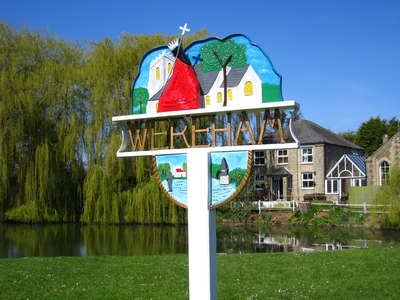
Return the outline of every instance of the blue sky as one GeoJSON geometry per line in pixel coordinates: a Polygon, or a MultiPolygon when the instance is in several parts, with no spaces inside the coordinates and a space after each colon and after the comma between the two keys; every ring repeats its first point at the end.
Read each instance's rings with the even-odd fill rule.
{"type": "Polygon", "coordinates": [[[335,132],[356,131],[362,122],[377,116],[385,119],[400,118],[400,0],[394,0],[246,0],[239,1],[197,0],[156,0],[114,1],[94,0],[55,0],[51,1],[31,0],[1,0],[0,5],[0,18],[13,27],[24,25],[31,29],[37,28],[42,29],[47,28],[61,37],[73,41],[96,41],[106,37],[115,41],[122,32],[137,34],[150,34],[159,33],[170,35],[181,33],[179,27],[187,23],[192,32],[205,29],[221,38],[237,33],[245,34],[268,55],[276,71],[282,75],[282,90],[284,100],[296,100],[300,105],[303,117],[335,132]]]}

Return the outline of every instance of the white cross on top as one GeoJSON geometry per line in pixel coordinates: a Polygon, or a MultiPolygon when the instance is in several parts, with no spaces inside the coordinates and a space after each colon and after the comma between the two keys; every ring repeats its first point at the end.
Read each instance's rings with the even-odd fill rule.
{"type": "Polygon", "coordinates": [[[187,28],[187,23],[184,24],[186,25],[182,26],[184,27],[180,26],[179,29],[182,30],[182,37],[185,33],[186,32],[190,32],[190,30],[191,29],[187,28]]]}

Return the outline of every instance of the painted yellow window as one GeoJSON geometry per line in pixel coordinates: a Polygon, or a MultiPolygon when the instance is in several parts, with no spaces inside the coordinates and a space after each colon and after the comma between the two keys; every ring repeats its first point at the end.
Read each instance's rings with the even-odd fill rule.
{"type": "Polygon", "coordinates": [[[228,101],[229,100],[233,100],[233,94],[231,89],[230,88],[227,92],[228,101]]]}
{"type": "Polygon", "coordinates": [[[168,63],[168,74],[170,74],[172,70],[172,64],[170,63],[168,63]]]}
{"type": "Polygon", "coordinates": [[[156,69],[156,80],[160,80],[160,69],[158,66],[156,69]]]}
{"type": "Polygon", "coordinates": [[[220,92],[218,92],[217,97],[217,102],[220,103],[222,102],[222,93],[220,92]]]}
{"type": "Polygon", "coordinates": [[[251,81],[247,81],[245,84],[244,89],[244,95],[246,96],[253,95],[253,85],[251,81]]]}
{"type": "Polygon", "coordinates": [[[210,105],[210,97],[208,94],[206,97],[206,105],[210,105]]]}

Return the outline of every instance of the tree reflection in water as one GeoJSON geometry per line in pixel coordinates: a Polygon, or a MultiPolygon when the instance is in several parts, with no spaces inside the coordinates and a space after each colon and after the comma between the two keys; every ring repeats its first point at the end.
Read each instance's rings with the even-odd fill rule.
{"type": "MultiPolygon", "coordinates": [[[[114,225],[49,224],[2,224],[0,226],[0,258],[33,257],[118,255],[126,256],[137,255],[151,255],[188,253],[188,226],[114,225]]],[[[318,250],[359,247],[372,247],[386,245],[400,245],[400,231],[363,230],[355,229],[335,229],[284,227],[266,227],[262,228],[241,226],[237,227],[217,225],[217,253],[243,253],[294,252],[314,249],[318,250]]]]}

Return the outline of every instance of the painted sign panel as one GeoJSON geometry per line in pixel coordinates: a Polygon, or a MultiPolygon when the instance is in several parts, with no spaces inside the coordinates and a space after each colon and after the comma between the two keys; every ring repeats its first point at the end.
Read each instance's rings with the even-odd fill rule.
{"type": "MultiPolygon", "coordinates": [[[[252,162],[252,151],[232,151],[230,152],[219,152],[211,153],[210,177],[211,197],[211,208],[214,209],[232,200],[242,189],[245,185],[249,176],[252,162]]],[[[191,172],[196,172],[196,170],[190,170],[190,166],[187,165],[187,158],[186,154],[172,154],[170,155],[161,155],[153,156],[153,167],[160,187],[170,200],[183,207],[187,208],[188,203],[187,194],[187,179],[191,172]]]]}
{"type": "Polygon", "coordinates": [[[268,56],[256,45],[251,42],[248,37],[240,34],[235,34],[222,39],[214,37],[194,42],[183,50],[179,37],[167,45],[158,47],[149,51],[143,58],[140,67],[139,73],[132,86],[132,114],[156,114],[161,112],[226,106],[251,105],[271,102],[282,101],[281,86],[281,77],[274,68],[268,56]]]}

